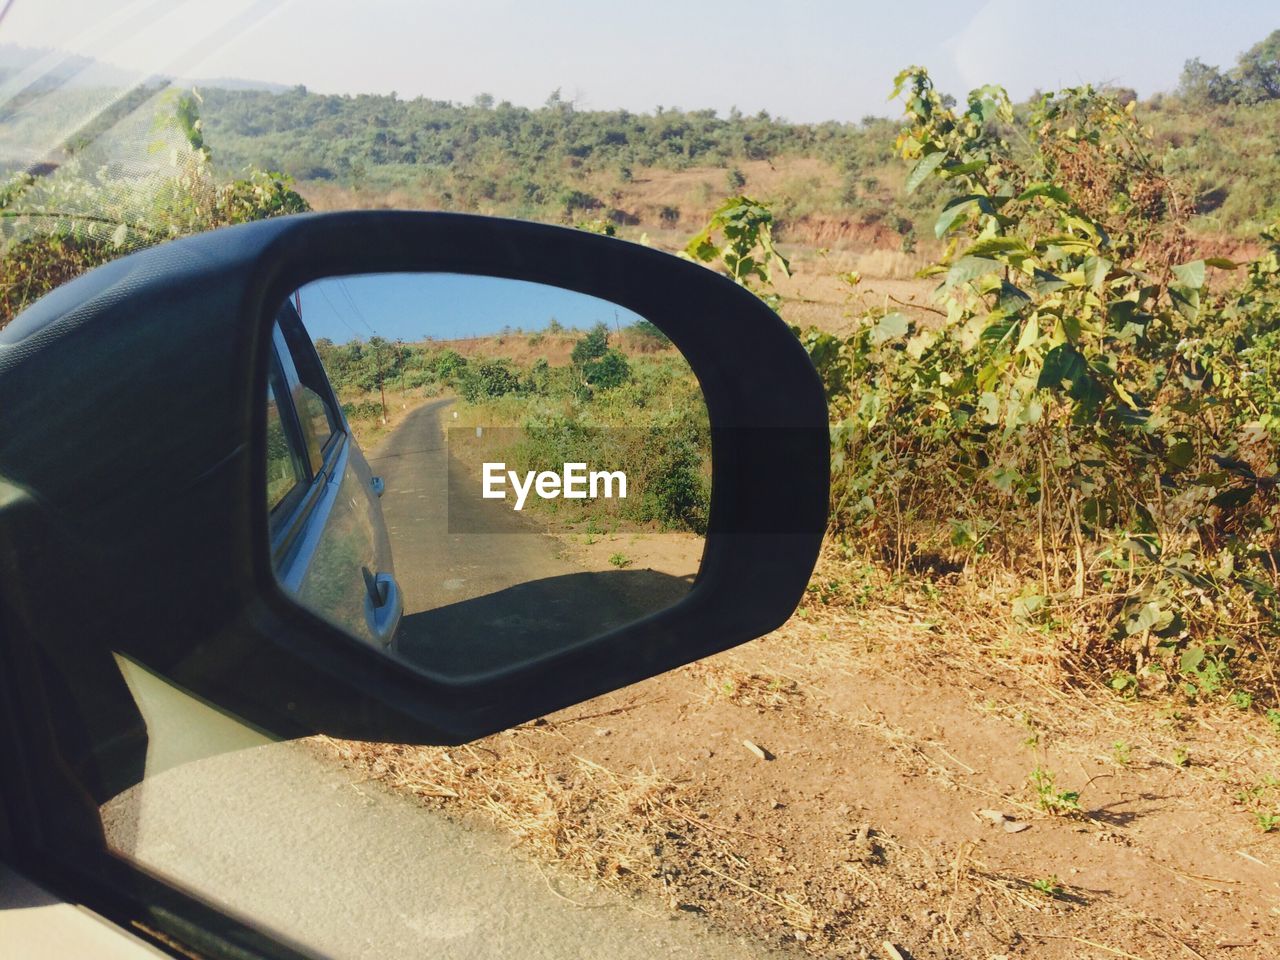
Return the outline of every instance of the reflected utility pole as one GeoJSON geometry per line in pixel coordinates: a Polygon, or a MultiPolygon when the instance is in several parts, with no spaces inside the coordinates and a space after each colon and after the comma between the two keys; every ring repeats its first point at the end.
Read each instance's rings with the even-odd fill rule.
{"type": "Polygon", "coordinates": [[[377,369],[377,376],[381,399],[381,421],[382,425],[387,425],[387,415],[385,391],[381,353],[381,343],[379,342],[375,348],[375,354],[377,369]]]}

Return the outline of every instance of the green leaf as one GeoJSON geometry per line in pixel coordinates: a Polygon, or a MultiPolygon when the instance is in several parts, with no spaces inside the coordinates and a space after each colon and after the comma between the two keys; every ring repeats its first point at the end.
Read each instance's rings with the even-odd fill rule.
{"type": "Polygon", "coordinates": [[[1181,440],[1170,446],[1166,455],[1167,461],[1173,466],[1180,469],[1189,466],[1194,458],[1194,447],[1188,440],[1181,440]]]}
{"type": "Polygon", "coordinates": [[[1017,201],[1023,201],[1038,197],[1046,197],[1062,204],[1068,204],[1070,200],[1068,195],[1064,189],[1051,183],[1036,183],[1017,196],[1017,201]]]}
{"type": "Polygon", "coordinates": [[[1208,266],[1214,267],[1219,269],[1234,270],[1246,264],[1233,261],[1228,258],[1220,257],[1212,257],[1210,258],[1205,258],[1204,263],[1208,266]]]}
{"type": "Polygon", "coordinates": [[[1107,308],[1108,321],[1112,327],[1122,331],[1132,325],[1142,328],[1151,319],[1149,315],[1140,313],[1138,304],[1130,300],[1119,300],[1109,304],[1107,308]]]}
{"type": "Polygon", "coordinates": [[[1192,290],[1198,290],[1203,287],[1205,279],[1205,272],[1206,260],[1199,260],[1184,264],[1172,266],[1172,271],[1182,285],[1192,290]]]}
{"type": "Polygon", "coordinates": [[[1183,651],[1180,660],[1180,668],[1182,672],[1187,673],[1193,672],[1205,661],[1205,650],[1201,647],[1191,647],[1183,651]]]}
{"type": "Polygon", "coordinates": [[[937,340],[939,335],[936,331],[925,330],[918,333],[909,339],[906,346],[907,355],[918,361],[924,354],[937,340]]]}
{"type": "Polygon", "coordinates": [[[1063,332],[1070,343],[1078,343],[1081,337],[1082,329],[1079,317],[1073,313],[1068,313],[1061,317],[1061,323],[1063,332]]]}
{"type": "Polygon", "coordinates": [[[1126,624],[1126,632],[1130,635],[1139,634],[1146,631],[1158,632],[1168,627],[1173,621],[1173,615],[1171,611],[1163,609],[1155,602],[1148,602],[1142,606],[1137,615],[1130,618],[1126,624]]]}
{"type": "Polygon", "coordinates": [[[1136,537],[1125,540],[1122,546],[1127,549],[1142,554],[1148,561],[1159,562],[1161,555],[1161,551],[1158,543],[1143,537],[1136,537]]]}
{"type": "Polygon", "coordinates": [[[907,194],[913,193],[947,157],[947,153],[941,150],[927,154],[919,160],[906,179],[905,188],[907,194]]]}
{"type": "Polygon", "coordinates": [[[1003,266],[997,261],[985,258],[965,256],[959,259],[949,269],[945,283],[948,287],[999,271],[1003,266]]]}
{"type": "Polygon", "coordinates": [[[1063,222],[1066,227],[1070,230],[1075,230],[1085,234],[1087,237],[1099,238],[1099,231],[1097,225],[1090,221],[1081,217],[1068,215],[1064,217],[1063,222]]]}
{"type": "Polygon", "coordinates": [[[1183,286],[1174,285],[1169,288],[1169,294],[1175,308],[1186,319],[1193,322],[1198,319],[1200,308],[1199,290],[1183,286]]]}
{"type": "Polygon", "coordinates": [[[978,410],[983,423],[994,424],[999,421],[999,398],[994,392],[985,392],[978,399],[978,410]]]}
{"type": "Polygon", "coordinates": [[[979,195],[968,195],[958,197],[949,202],[936,222],[934,229],[936,237],[940,238],[944,236],[959,219],[968,215],[971,208],[976,204],[981,208],[984,200],[989,209],[990,203],[988,199],[979,195]]]}
{"type": "Polygon", "coordinates": [[[1039,328],[1037,318],[1033,315],[1026,322],[1023,327],[1015,352],[1022,353],[1037,342],[1039,338],[1039,328]]]}
{"type": "Polygon", "coordinates": [[[997,300],[997,308],[1013,314],[1032,301],[1031,297],[1023,291],[1007,281],[1002,281],[997,300]]]}
{"type": "Polygon", "coordinates": [[[1015,252],[1029,255],[1030,251],[1021,239],[1014,237],[993,236],[979,239],[965,251],[965,256],[985,257],[993,254],[1015,252]]]}
{"type": "Polygon", "coordinates": [[[1229,510],[1237,508],[1250,501],[1256,492],[1256,487],[1245,487],[1241,488],[1231,488],[1223,491],[1210,500],[1212,505],[1224,510],[1229,510]]]}
{"type": "Polygon", "coordinates": [[[990,322],[986,325],[981,334],[981,340],[991,342],[1001,342],[1009,337],[1016,324],[1016,317],[1006,316],[1003,311],[997,310],[992,312],[987,316],[990,322]]]}
{"type": "Polygon", "coordinates": [[[1086,282],[1095,293],[1100,293],[1112,266],[1111,262],[1102,257],[1090,256],[1080,265],[1086,282]]]}
{"type": "Polygon", "coordinates": [[[693,238],[685,248],[686,255],[701,262],[710,262],[718,257],[720,252],[713,242],[704,233],[693,238]]]}
{"type": "Polygon", "coordinates": [[[1034,424],[1039,422],[1043,414],[1043,405],[1037,400],[1031,399],[1018,415],[1017,422],[1023,424],[1034,424]]]}
{"type": "Polygon", "coordinates": [[[1034,278],[1031,286],[1039,296],[1044,296],[1069,285],[1060,277],[1044,270],[1036,269],[1034,273],[1034,278]]]}
{"type": "Polygon", "coordinates": [[[1084,356],[1072,344],[1064,343],[1053,348],[1046,354],[1037,384],[1038,388],[1058,389],[1065,380],[1075,382],[1085,375],[1087,368],[1084,356]]]}
{"type": "Polygon", "coordinates": [[[907,317],[900,312],[894,312],[884,316],[871,330],[869,338],[873,346],[878,346],[890,340],[900,338],[906,335],[909,329],[909,322],[907,317]]]}
{"type": "Polygon", "coordinates": [[[1035,594],[1015,597],[1012,606],[1013,616],[1020,621],[1029,620],[1045,606],[1045,597],[1035,594]]]}

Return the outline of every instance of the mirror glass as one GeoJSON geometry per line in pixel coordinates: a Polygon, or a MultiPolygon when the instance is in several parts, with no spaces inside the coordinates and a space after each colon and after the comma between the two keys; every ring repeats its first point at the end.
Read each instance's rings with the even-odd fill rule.
{"type": "Polygon", "coordinates": [[[273,335],[274,356],[267,386],[267,495],[275,570],[283,589],[306,607],[359,639],[428,672],[459,678],[504,669],[594,637],[670,607],[690,591],[701,562],[711,483],[709,421],[701,390],[687,362],[655,325],[621,306],[565,289],[510,279],[458,274],[420,273],[330,277],[302,287],[280,306],[273,335]]]}

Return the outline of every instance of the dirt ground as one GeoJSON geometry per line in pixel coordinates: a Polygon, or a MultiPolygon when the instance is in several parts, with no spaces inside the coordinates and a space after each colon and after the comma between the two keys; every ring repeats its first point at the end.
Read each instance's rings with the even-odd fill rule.
{"type": "Polygon", "coordinates": [[[815,578],[809,600],[783,629],[741,648],[465,747],[445,749],[323,741],[360,778],[376,778],[475,823],[509,831],[525,854],[662,908],[701,914],[711,923],[811,956],[850,958],[1179,958],[1271,960],[1280,947],[1280,834],[1262,830],[1280,806],[1280,730],[1226,702],[1198,707],[1166,698],[1128,698],[1064,673],[1055,640],[992,618],[996,597],[904,586],[828,555],[815,578]]]}
{"type": "MultiPolygon", "coordinates": [[[[736,650],[459,749],[321,742],[360,778],[378,779],[472,824],[510,832],[525,857],[560,867],[655,910],[685,911],[800,955],[840,958],[975,958],[1267,960],[1280,956],[1280,726],[1224,700],[1197,705],[1165,695],[1123,696],[1071,665],[1065,639],[1019,626],[1006,614],[1008,591],[955,583],[903,583],[828,554],[811,583],[809,599],[783,628],[736,650]]],[[[787,322],[844,333],[857,315],[858,298],[929,320],[931,284],[914,279],[912,257],[898,253],[794,249],[794,277],[780,284],[787,322]],[[835,275],[850,269],[865,275],[854,294],[835,275]]],[[[601,570],[616,553],[641,566],[689,567],[697,544],[636,535],[626,542],[569,535],[565,553],[601,570]]]]}

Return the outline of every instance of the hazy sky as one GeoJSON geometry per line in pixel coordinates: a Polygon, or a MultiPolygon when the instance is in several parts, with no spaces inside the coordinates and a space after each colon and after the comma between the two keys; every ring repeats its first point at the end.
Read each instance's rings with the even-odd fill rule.
{"type": "Polygon", "coordinates": [[[1016,99],[1042,88],[1106,80],[1134,87],[1143,95],[1174,86],[1184,60],[1194,56],[1221,65],[1280,25],[1280,7],[1270,2],[1165,0],[1143,3],[1079,0],[1067,5],[1004,0],[887,2],[740,0],[724,2],[581,0],[16,0],[0,27],[0,42],[71,50],[144,75],[157,72],[193,77],[234,77],[304,85],[321,92],[388,93],[467,102],[482,91],[524,105],[540,105],[555,88],[584,107],[651,111],[656,105],[760,111],[795,120],[856,120],[867,114],[898,114],[885,100],[892,76],[905,65],[928,65],[942,88],[959,95],[980,83],[1002,82],[1016,99]]]}

